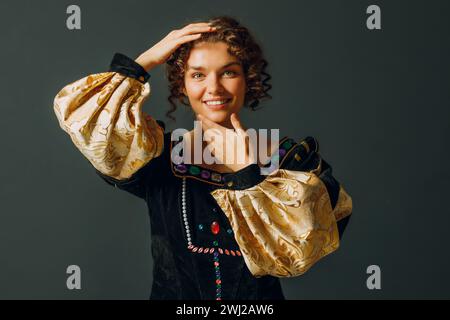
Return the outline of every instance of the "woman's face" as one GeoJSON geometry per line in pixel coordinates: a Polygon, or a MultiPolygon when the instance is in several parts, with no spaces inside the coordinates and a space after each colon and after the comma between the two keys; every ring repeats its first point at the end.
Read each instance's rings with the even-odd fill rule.
{"type": "Polygon", "coordinates": [[[231,128],[230,117],[231,113],[238,113],[244,104],[246,89],[245,77],[242,66],[238,59],[227,52],[227,44],[223,42],[209,43],[204,42],[195,45],[191,50],[187,63],[184,82],[185,86],[184,92],[187,96],[194,112],[203,116],[214,122],[231,128]]]}

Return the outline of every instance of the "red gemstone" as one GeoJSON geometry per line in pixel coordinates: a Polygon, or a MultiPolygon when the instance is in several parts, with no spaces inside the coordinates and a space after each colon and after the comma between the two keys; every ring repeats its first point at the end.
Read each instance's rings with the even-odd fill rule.
{"type": "Polygon", "coordinates": [[[235,252],[232,250],[230,251],[232,256],[235,256],[235,252]]]}
{"type": "Polygon", "coordinates": [[[198,253],[202,253],[203,251],[203,247],[201,247],[198,251],[198,253]]]}
{"type": "Polygon", "coordinates": [[[241,252],[240,251],[236,251],[236,254],[239,256],[241,256],[241,252]]]}
{"type": "Polygon", "coordinates": [[[210,253],[214,253],[215,249],[213,248],[211,248],[210,251],[210,253]]]}
{"type": "Polygon", "coordinates": [[[211,225],[211,232],[215,235],[217,235],[219,233],[220,229],[220,227],[217,221],[213,221],[211,225]]]}
{"type": "Polygon", "coordinates": [[[195,252],[193,253],[197,252],[198,248],[199,247],[195,247],[192,249],[192,252],[195,252]]]}
{"type": "Polygon", "coordinates": [[[214,263],[214,266],[218,267],[219,265],[219,264],[216,260],[214,263]]]}
{"type": "Polygon", "coordinates": [[[225,249],[225,254],[228,255],[230,254],[228,249],[225,249]]]}
{"type": "Polygon", "coordinates": [[[189,245],[188,248],[190,250],[194,248],[194,246],[193,245],[189,245]]]}
{"type": "Polygon", "coordinates": [[[206,255],[209,251],[209,248],[205,248],[204,252],[206,255]]]}
{"type": "Polygon", "coordinates": [[[216,284],[221,284],[221,280],[219,279],[217,279],[216,282],[216,284]]]}

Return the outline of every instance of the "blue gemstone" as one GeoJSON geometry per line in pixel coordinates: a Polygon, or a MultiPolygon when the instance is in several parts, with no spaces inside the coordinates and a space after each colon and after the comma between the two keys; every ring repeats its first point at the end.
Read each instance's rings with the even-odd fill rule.
{"type": "Polygon", "coordinates": [[[203,224],[199,224],[198,227],[198,229],[202,231],[204,228],[203,224]]]}

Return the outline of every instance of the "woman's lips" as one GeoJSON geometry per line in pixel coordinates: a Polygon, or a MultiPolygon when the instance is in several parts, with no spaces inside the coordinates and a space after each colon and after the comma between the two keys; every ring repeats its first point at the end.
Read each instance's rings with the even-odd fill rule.
{"type": "Polygon", "coordinates": [[[230,103],[231,99],[226,99],[226,102],[221,104],[215,104],[211,105],[206,103],[207,102],[203,102],[204,105],[206,105],[206,107],[212,110],[216,111],[225,109],[228,104],[230,103]]]}

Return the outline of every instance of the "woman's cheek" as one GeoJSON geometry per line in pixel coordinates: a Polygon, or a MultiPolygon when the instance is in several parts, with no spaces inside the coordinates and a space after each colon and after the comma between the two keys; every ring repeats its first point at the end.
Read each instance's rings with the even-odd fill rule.
{"type": "Polygon", "coordinates": [[[203,86],[201,84],[197,83],[191,83],[189,86],[190,91],[189,89],[188,91],[192,97],[192,98],[197,99],[201,99],[203,90],[203,86]]]}
{"type": "Polygon", "coordinates": [[[240,79],[240,81],[238,81],[234,84],[235,86],[233,91],[235,96],[236,96],[239,103],[243,103],[245,98],[246,88],[246,84],[244,79],[240,79]]]}

